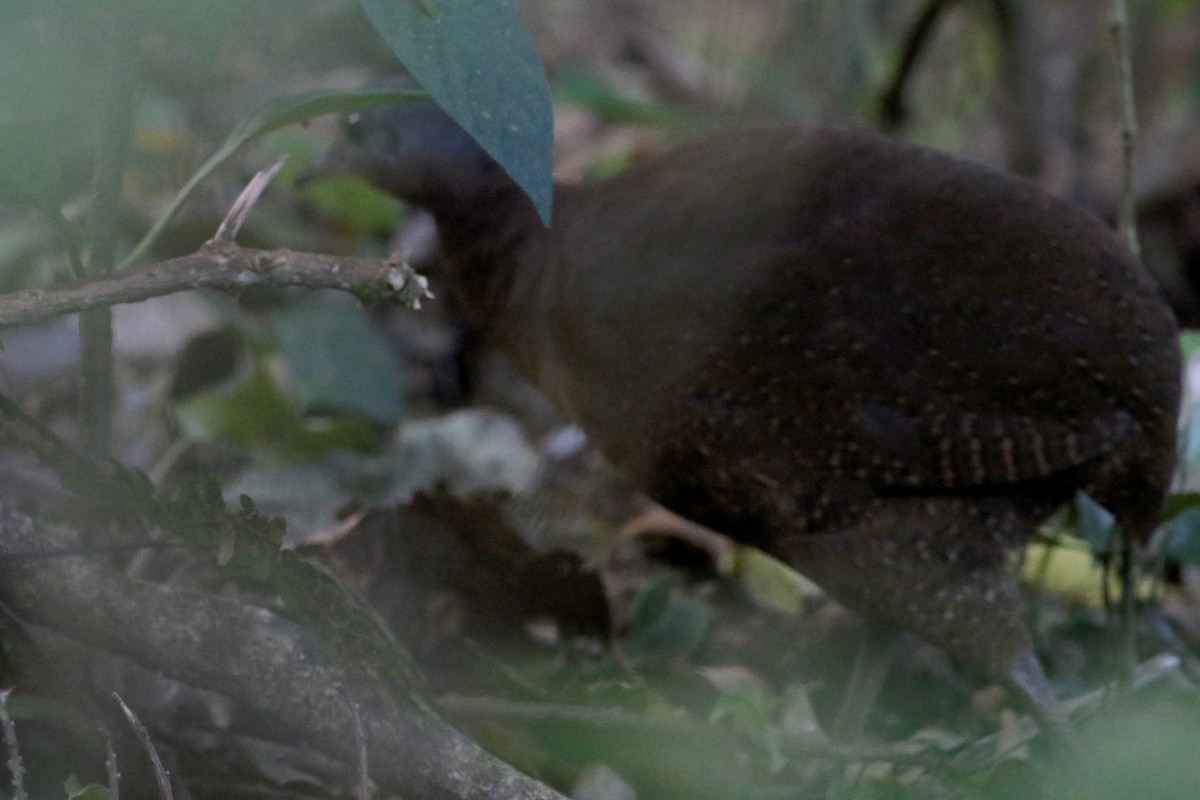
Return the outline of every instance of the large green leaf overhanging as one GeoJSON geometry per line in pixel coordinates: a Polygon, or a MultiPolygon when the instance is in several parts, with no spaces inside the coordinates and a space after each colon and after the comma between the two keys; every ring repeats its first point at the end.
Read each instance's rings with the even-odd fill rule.
{"type": "Polygon", "coordinates": [[[548,224],[551,211],[553,126],[548,84],[529,31],[507,0],[359,0],[361,6],[382,38],[421,85],[501,165],[534,202],[543,221],[548,224]]]}

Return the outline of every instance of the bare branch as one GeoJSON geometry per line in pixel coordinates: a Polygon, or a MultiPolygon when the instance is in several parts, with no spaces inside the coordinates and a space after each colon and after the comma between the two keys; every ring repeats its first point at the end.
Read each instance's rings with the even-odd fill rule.
{"type": "MultiPolygon", "coordinates": [[[[0,599],[21,617],[109,652],[116,652],[151,669],[198,687],[210,689],[272,715],[281,724],[343,761],[352,771],[360,756],[351,707],[359,711],[372,779],[387,790],[431,800],[562,800],[561,795],[496,759],[432,714],[400,708],[386,687],[338,664],[302,627],[267,610],[220,597],[131,578],[107,566],[102,559],[66,558],[34,565],[12,560],[0,564],[0,599]]],[[[79,536],[63,528],[36,525],[28,516],[0,507],[0,554],[43,548],[66,549],[77,546],[79,536]]]]}
{"type": "Polygon", "coordinates": [[[188,290],[205,288],[236,292],[253,286],[331,288],[350,292],[364,299],[384,299],[417,309],[424,298],[431,297],[427,280],[400,257],[384,260],[347,256],[332,256],[286,250],[261,250],[238,247],[234,241],[250,211],[286,161],[285,155],[254,176],[233,204],[212,238],[193,254],[64,285],[0,295],[0,328],[39,322],[56,316],[142,300],[188,290]]]}
{"type": "Polygon", "coordinates": [[[411,306],[429,293],[423,278],[404,262],[347,256],[337,256],[282,250],[247,249],[214,238],[193,254],[126,271],[44,289],[25,290],[0,296],[0,327],[32,323],[93,307],[135,302],[181,291],[205,288],[236,292],[255,286],[329,288],[344,290],[365,298],[383,298],[411,306]]]}

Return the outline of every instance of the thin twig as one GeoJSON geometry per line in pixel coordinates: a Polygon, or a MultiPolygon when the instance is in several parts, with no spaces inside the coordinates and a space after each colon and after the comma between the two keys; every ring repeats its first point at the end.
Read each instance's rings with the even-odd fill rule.
{"type": "Polygon", "coordinates": [[[125,702],[117,692],[113,692],[113,697],[120,706],[132,729],[146,751],[152,765],[162,800],[173,800],[173,792],[171,787],[169,774],[162,762],[152,742],[148,731],[132,709],[125,702]]]}
{"type": "Polygon", "coordinates": [[[880,97],[878,113],[881,126],[886,130],[895,130],[904,124],[908,115],[906,96],[908,81],[925,46],[930,39],[938,19],[951,0],[929,0],[907,32],[895,70],[885,90],[880,97]]]}
{"type": "MultiPolygon", "coordinates": [[[[1125,0],[1112,0],[1111,15],[1111,27],[1120,69],[1121,97],[1122,180],[1118,224],[1119,231],[1135,261],[1141,262],[1141,252],[1136,223],[1136,211],[1134,189],[1134,158],[1137,130],[1128,17],[1125,0]]],[[[1129,685],[1136,662],[1136,621],[1137,603],[1135,591],[1134,546],[1131,532],[1122,529],[1118,567],[1122,593],[1120,611],[1122,647],[1124,654],[1122,661],[1122,684],[1129,685]]]]}
{"type": "Polygon", "coordinates": [[[213,240],[219,242],[232,243],[235,239],[250,211],[257,202],[266,188],[287,161],[286,154],[277,159],[272,165],[256,174],[242,191],[219,226],[213,240]]]}
{"type": "Polygon", "coordinates": [[[1135,109],[1129,24],[1125,0],[1112,0],[1112,20],[1111,29],[1114,37],[1120,70],[1122,122],[1121,134],[1123,163],[1121,193],[1118,226],[1134,258],[1140,262],[1141,256],[1140,245],[1136,225],[1136,214],[1134,188],[1134,155],[1138,129],[1135,109]]]}
{"type": "MultiPolygon", "coordinates": [[[[91,196],[88,241],[90,252],[86,272],[92,276],[109,272],[114,264],[121,216],[121,196],[130,149],[136,105],[136,86],[133,62],[140,40],[134,33],[136,27],[121,13],[107,20],[103,66],[108,68],[107,89],[102,98],[95,171],[91,196]]],[[[85,447],[94,457],[106,455],[109,448],[115,391],[113,375],[113,338],[111,309],[104,307],[89,310],[81,316],[79,328],[82,370],[79,394],[79,420],[85,447]]]]}
{"type": "Polygon", "coordinates": [[[7,701],[12,689],[0,691],[0,725],[8,754],[8,766],[12,777],[13,793],[13,800],[29,800],[24,785],[24,768],[16,734],[16,727],[7,711],[7,701]]]}
{"type": "Polygon", "coordinates": [[[355,791],[357,800],[370,800],[373,794],[369,768],[369,759],[366,735],[360,711],[356,703],[351,699],[347,699],[353,722],[358,757],[357,762],[358,773],[355,791]]]}
{"type": "Polygon", "coordinates": [[[105,765],[108,783],[109,800],[119,800],[120,780],[121,776],[117,756],[114,748],[111,735],[108,730],[102,727],[101,731],[105,741],[105,765]]]}

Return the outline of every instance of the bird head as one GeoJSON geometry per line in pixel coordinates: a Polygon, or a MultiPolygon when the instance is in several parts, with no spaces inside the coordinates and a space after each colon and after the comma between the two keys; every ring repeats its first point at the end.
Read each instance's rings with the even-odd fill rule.
{"type": "MultiPolygon", "coordinates": [[[[315,160],[297,177],[300,183],[331,176],[350,176],[359,178],[388,193],[418,205],[427,207],[469,201],[499,180],[507,180],[503,170],[463,128],[431,100],[418,99],[391,104],[372,106],[346,116],[340,134],[326,153],[315,160]]],[[[403,78],[375,84],[371,88],[420,89],[410,78],[403,78]]]]}

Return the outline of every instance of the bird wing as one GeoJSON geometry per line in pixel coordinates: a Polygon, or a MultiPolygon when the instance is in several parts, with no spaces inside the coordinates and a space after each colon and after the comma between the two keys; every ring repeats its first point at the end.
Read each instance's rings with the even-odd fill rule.
{"type": "Polygon", "coordinates": [[[1140,431],[1131,414],[1121,409],[1075,424],[1015,415],[978,414],[959,411],[909,419],[890,409],[863,408],[845,439],[835,450],[841,454],[838,468],[843,474],[879,485],[918,488],[956,488],[1010,483],[1047,477],[1085,464],[1100,457],[1140,431]]]}

